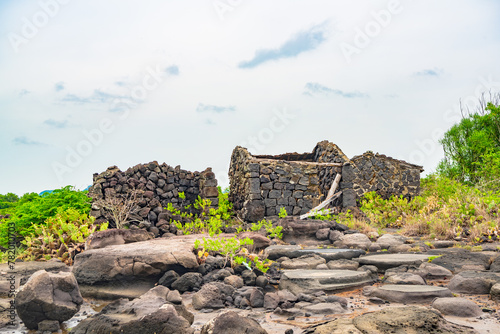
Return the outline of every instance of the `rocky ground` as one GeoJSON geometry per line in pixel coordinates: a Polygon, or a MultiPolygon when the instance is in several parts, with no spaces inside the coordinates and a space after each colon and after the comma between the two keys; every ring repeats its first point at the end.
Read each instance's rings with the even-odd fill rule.
{"type": "Polygon", "coordinates": [[[193,251],[194,236],[177,236],[116,245],[109,241],[105,247],[88,250],[78,256],[72,268],[55,261],[32,263],[16,263],[15,274],[5,265],[0,265],[0,297],[0,332],[13,333],[59,332],[80,334],[101,333],[305,333],[500,333],[500,260],[499,245],[492,243],[473,248],[451,241],[421,240],[417,238],[406,238],[394,233],[379,236],[373,233],[365,235],[333,222],[285,220],[281,222],[284,227],[286,243],[274,243],[259,234],[249,234],[275,263],[265,275],[238,265],[234,268],[224,267],[224,258],[210,256],[200,265],[193,251]],[[12,274],[16,277],[16,286],[22,286],[16,297],[17,312],[23,320],[16,318],[16,326],[7,326],[9,311],[9,278],[12,274]]]}

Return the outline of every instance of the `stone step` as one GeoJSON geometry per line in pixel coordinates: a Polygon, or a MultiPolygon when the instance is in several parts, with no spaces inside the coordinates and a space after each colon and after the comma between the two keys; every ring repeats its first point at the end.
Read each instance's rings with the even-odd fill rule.
{"type": "Polygon", "coordinates": [[[388,269],[401,266],[402,265],[414,265],[418,266],[423,262],[428,260],[431,255],[421,254],[377,254],[373,255],[362,256],[358,260],[361,265],[372,265],[378,268],[379,272],[383,272],[388,269]]]}
{"type": "Polygon", "coordinates": [[[269,259],[273,260],[277,260],[281,257],[296,258],[305,255],[312,254],[316,254],[324,258],[327,262],[332,260],[345,259],[351,259],[359,257],[365,254],[365,251],[358,249],[350,249],[328,248],[303,248],[297,245],[275,245],[266,248],[265,252],[267,253],[269,259]]]}
{"type": "Polygon", "coordinates": [[[363,294],[367,296],[380,298],[392,302],[408,304],[427,303],[431,303],[435,298],[454,297],[448,288],[424,285],[392,285],[388,284],[380,287],[368,287],[364,289],[363,294]]]}
{"type": "Polygon", "coordinates": [[[282,290],[286,289],[297,295],[300,293],[311,293],[319,291],[331,292],[336,291],[346,290],[359,287],[364,285],[373,283],[373,279],[369,272],[365,271],[335,270],[284,270],[281,276],[279,288],[282,290]]]}

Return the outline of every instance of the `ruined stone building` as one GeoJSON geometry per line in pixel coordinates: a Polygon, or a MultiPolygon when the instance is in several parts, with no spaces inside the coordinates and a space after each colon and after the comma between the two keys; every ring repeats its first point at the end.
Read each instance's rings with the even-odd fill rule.
{"type": "Polygon", "coordinates": [[[412,164],[368,151],[362,155],[349,159],[338,146],[327,141],[319,142],[311,153],[289,153],[275,156],[263,155],[252,155],[247,149],[238,146],[233,151],[229,170],[230,184],[230,192],[229,199],[233,202],[235,211],[245,220],[256,221],[266,216],[276,216],[283,206],[289,215],[298,215],[306,213],[324,200],[337,174],[341,173],[342,177],[338,190],[342,192],[340,197],[334,201],[332,205],[344,208],[356,206],[360,198],[367,192],[375,191],[384,198],[388,198],[392,195],[401,195],[408,199],[418,195],[420,190],[420,174],[423,170],[422,166],[412,164]]]}

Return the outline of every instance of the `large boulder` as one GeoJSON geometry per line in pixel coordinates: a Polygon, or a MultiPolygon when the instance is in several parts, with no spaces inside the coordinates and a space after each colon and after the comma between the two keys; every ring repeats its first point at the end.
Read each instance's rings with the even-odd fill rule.
{"type": "Polygon", "coordinates": [[[192,272],[188,272],[180,277],[174,282],[171,284],[171,288],[177,290],[182,293],[187,291],[191,291],[194,289],[199,289],[201,286],[203,282],[203,278],[201,274],[200,273],[192,272]]]}
{"type": "Polygon", "coordinates": [[[372,243],[370,239],[364,234],[360,233],[356,233],[352,234],[348,234],[341,236],[339,240],[335,241],[334,244],[335,247],[344,248],[353,248],[357,249],[368,250],[368,249],[372,243]]]}
{"type": "Polygon", "coordinates": [[[190,326],[194,319],[193,314],[188,311],[183,304],[172,304],[169,300],[169,294],[176,293],[163,286],[157,286],[140,297],[130,301],[126,299],[120,299],[108,305],[99,313],[91,317],[84,320],[71,330],[70,334],[108,333],[115,334],[123,333],[132,334],[152,334],[156,333],[167,334],[191,334],[195,332],[190,326]]]}
{"type": "Polygon", "coordinates": [[[440,256],[432,260],[432,263],[439,265],[455,273],[463,271],[480,270],[478,271],[487,270],[490,268],[490,264],[498,254],[483,252],[472,252],[458,248],[452,248],[448,249],[438,249],[429,251],[428,254],[440,255],[440,256]]]}
{"type": "Polygon", "coordinates": [[[376,244],[380,246],[382,250],[383,249],[388,249],[393,246],[397,246],[402,245],[406,242],[406,238],[399,235],[385,234],[383,235],[377,239],[376,244]]]}
{"type": "Polygon", "coordinates": [[[362,314],[353,319],[349,319],[341,318],[324,324],[316,325],[304,331],[304,334],[361,334],[365,333],[376,334],[387,334],[391,333],[404,334],[408,333],[415,334],[478,334],[475,330],[465,326],[457,325],[447,321],[438,313],[423,307],[409,306],[408,307],[386,308],[382,310],[374,312],[362,314]]]}
{"type": "Polygon", "coordinates": [[[327,229],[332,230],[344,230],[344,226],[335,222],[310,219],[306,219],[302,220],[297,217],[287,217],[280,220],[280,223],[283,228],[283,241],[288,242],[293,241],[297,243],[313,245],[318,244],[328,244],[331,242],[326,238],[322,238],[318,241],[317,235],[318,231],[327,229]]]}
{"type": "Polygon", "coordinates": [[[122,245],[108,246],[104,248],[88,250],[76,256],[73,272],[79,284],[83,295],[98,298],[111,298],[116,299],[117,297],[136,298],[145,293],[155,285],[165,272],[172,270],[183,273],[197,269],[198,263],[193,248],[195,237],[191,236],[179,236],[166,239],[162,238],[122,245]]]}
{"type": "Polygon", "coordinates": [[[107,229],[109,230],[99,231],[94,233],[88,237],[85,243],[85,250],[104,248],[104,247],[114,245],[118,245],[150,240],[154,239],[154,235],[146,230],[140,229],[135,230],[127,229],[107,229]]]}
{"type": "Polygon", "coordinates": [[[232,286],[222,283],[216,282],[218,283],[210,283],[203,285],[201,289],[193,295],[192,300],[192,305],[195,310],[205,309],[216,309],[223,308],[225,299],[227,296],[231,297],[235,290],[232,286]]]}
{"type": "Polygon", "coordinates": [[[432,306],[434,308],[441,312],[442,314],[460,317],[475,317],[479,316],[483,313],[481,309],[477,304],[470,300],[463,298],[438,298],[433,301],[432,306]]]}
{"type": "Polygon", "coordinates": [[[214,318],[204,325],[201,331],[201,334],[225,334],[229,333],[234,334],[267,334],[268,332],[262,328],[260,324],[255,320],[251,318],[240,316],[237,312],[230,311],[221,314],[214,318]]]}
{"type": "Polygon", "coordinates": [[[62,322],[70,319],[80,310],[80,306],[83,302],[76,279],[71,272],[49,273],[42,270],[33,274],[23,287],[18,292],[15,299],[16,309],[18,315],[29,329],[37,329],[39,323],[45,320],[55,320],[62,322]]]}
{"type": "Polygon", "coordinates": [[[491,289],[494,284],[500,283],[500,273],[491,272],[483,271],[462,271],[451,279],[447,287],[452,291],[456,293],[471,294],[489,294],[491,289]]]}
{"type": "MultiPolygon", "coordinates": [[[[40,270],[44,270],[51,273],[66,272],[70,272],[70,267],[59,260],[54,260],[53,260],[41,262],[42,261],[16,262],[15,265],[15,287],[16,289],[25,284],[34,273],[40,270]]],[[[9,293],[11,282],[11,275],[8,263],[0,264],[0,297],[7,298],[9,293]]]]}

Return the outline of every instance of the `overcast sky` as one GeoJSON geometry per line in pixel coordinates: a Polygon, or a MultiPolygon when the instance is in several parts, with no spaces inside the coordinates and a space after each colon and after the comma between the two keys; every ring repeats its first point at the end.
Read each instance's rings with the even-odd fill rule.
{"type": "Polygon", "coordinates": [[[87,1],[53,0],[29,1],[2,0],[0,4],[0,193],[39,192],[68,185],[83,189],[92,183],[92,174],[115,164],[123,170],[136,164],[155,160],[194,171],[212,167],[222,185],[228,186],[227,174],[231,152],[236,145],[246,146],[254,154],[278,154],[288,152],[310,152],[319,140],[333,141],[350,157],[369,150],[423,165],[427,173],[434,171],[443,151],[437,141],[445,130],[460,119],[459,101],[471,105],[483,91],[500,90],[500,2],[494,0],[390,1],[274,0],[133,1],[129,0],[87,1]]]}

